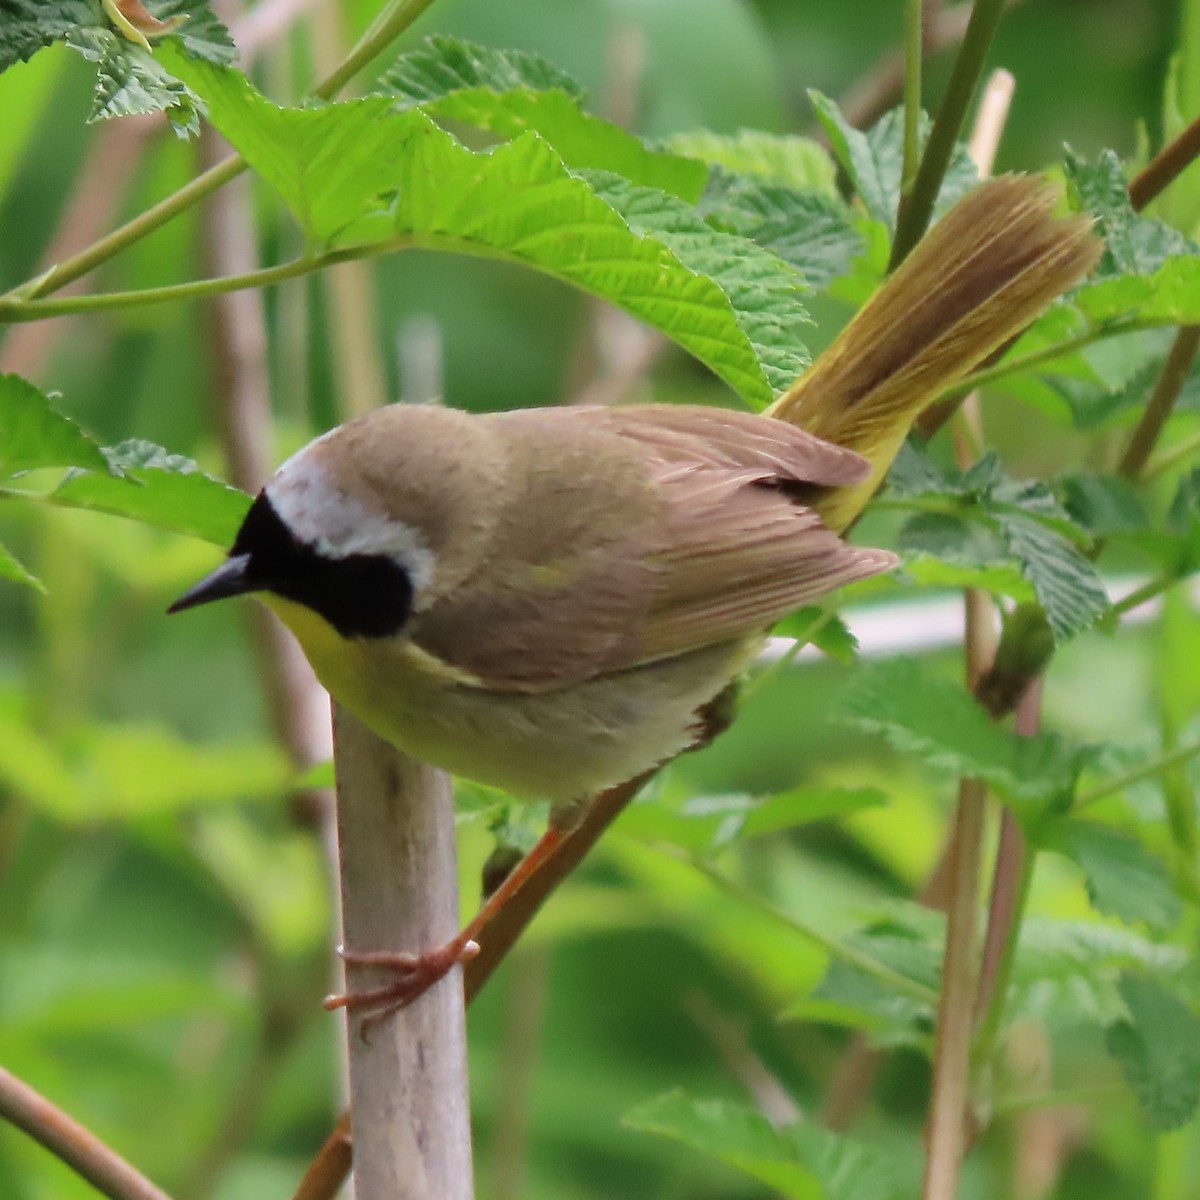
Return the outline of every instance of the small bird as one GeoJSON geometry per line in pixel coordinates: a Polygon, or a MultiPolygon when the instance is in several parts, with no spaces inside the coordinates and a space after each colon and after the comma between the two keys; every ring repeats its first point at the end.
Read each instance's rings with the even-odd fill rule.
{"type": "MultiPolygon", "coordinates": [[[[563,407],[476,415],[437,406],[393,405],[359,417],[315,440],[284,464],[254,500],[225,562],[177,601],[170,612],[244,593],[258,594],[293,632],[329,693],[378,735],[423,761],[521,796],[552,801],[551,831],[533,855],[544,855],[579,819],[592,793],[634,779],[700,740],[706,708],[752,663],[778,619],[847,583],[887,570],[897,561],[890,551],[853,547],[840,536],[872,493],[920,410],[1019,330],[1094,263],[1098,248],[1087,218],[1050,216],[1056,193],[1030,178],[1006,177],[980,187],[947,215],[815,365],[765,416],[698,406],[563,407]]],[[[517,870],[454,943],[423,955],[356,957],[397,967],[397,985],[334,1000],[398,1008],[466,953],[483,922],[526,875],[535,857],[517,870]]]]}

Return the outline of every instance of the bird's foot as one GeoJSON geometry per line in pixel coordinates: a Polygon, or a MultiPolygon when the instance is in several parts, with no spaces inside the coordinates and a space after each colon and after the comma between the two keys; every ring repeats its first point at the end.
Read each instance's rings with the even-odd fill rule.
{"type": "Polygon", "coordinates": [[[337,952],[348,966],[376,968],[392,975],[391,981],[374,988],[349,991],[327,997],[323,1005],[329,1012],[340,1008],[363,1014],[359,1032],[365,1037],[370,1029],[388,1019],[412,1003],[452,970],[455,965],[468,961],[479,953],[479,944],[472,939],[460,937],[437,949],[419,954],[386,951],[358,952],[339,947],[337,952]]]}

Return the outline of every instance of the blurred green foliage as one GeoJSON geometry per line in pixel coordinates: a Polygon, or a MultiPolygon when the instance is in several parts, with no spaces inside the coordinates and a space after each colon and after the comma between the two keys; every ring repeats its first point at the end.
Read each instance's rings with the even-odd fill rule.
{"type": "MultiPolygon", "coordinates": [[[[1178,588],[1152,626],[1085,632],[1059,649],[1045,687],[1045,736],[1023,747],[962,705],[959,655],[947,649],[881,675],[823,660],[769,672],[719,743],[668,768],[553,901],[469,1014],[480,1196],[583,1200],[626,1195],[715,1200],[778,1194],[848,1198],[917,1194],[942,920],[910,902],[939,856],[957,770],[983,773],[1043,836],[1011,991],[1012,1034],[996,1064],[993,1119],[968,1160],[963,1196],[1108,1200],[1200,1197],[1195,1055],[1169,1053],[1196,1036],[1194,780],[1189,766],[1103,792],[1162,748],[1199,737],[1198,623],[1178,588]],[[848,1147],[811,1125],[773,1132],[746,1078],[765,1067],[809,1118],[832,1104],[848,1049],[862,1030],[887,1051],[848,1147]],[[1087,822],[1057,818],[1083,770],[1087,822]],[[916,728],[897,699],[919,695],[928,726],[916,728]],[[1044,1179],[1022,1156],[1051,1142],[1044,1179]]],[[[101,459],[62,422],[33,438],[56,452],[7,467],[91,467],[60,486],[55,505],[0,504],[0,539],[46,590],[0,585],[0,1062],[62,1104],[181,1200],[286,1197],[338,1112],[338,1022],[321,1011],[334,943],[327,860],[287,803],[297,775],[275,742],[240,614],[220,608],[168,623],[163,606],[213,561],[213,548],[169,528],[221,542],[244,501],[207,491],[203,474],[128,443],[145,438],[226,477],[212,418],[218,371],[201,300],[8,327],[0,362],[63,397],[55,405],[119,456],[101,459]],[[136,493],[167,529],[104,515],[136,508],[136,493]]],[[[639,135],[741,170],[754,149],[740,131],[817,134],[807,89],[845,99],[901,37],[899,4],[696,0],[439,0],[405,40],[436,32],[539,53],[585,85],[594,112],[626,113],[639,135]]],[[[1133,506],[1098,476],[1124,441],[1166,350],[1162,331],[1139,331],[988,393],[985,430],[1007,473],[977,488],[900,479],[860,540],[904,546],[911,574],[892,592],[975,583],[1024,602],[1041,587],[958,509],[921,524],[903,504],[994,504],[983,523],[1021,507],[1043,539],[1066,522],[1083,539],[1109,539],[1104,568],[1194,570],[1195,494],[1186,453],[1133,506]],[[1046,494],[1002,492],[1014,479],[1073,473],[1075,484],[1046,494]]],[[[991,55],[1018,79],[998,167],[1059,165],[1070,142],[1076,190],[1121,229],[1121,165],[1196,115],[1198,7],[1151,0],[1015,5],[991,55]]],[[[604,352],[597,304],[563,282],[501,262],[416,251],[374,261],[371,329],[390,397],[412,388],[431,345],[446,402],[476,411],[556,402],[577,393],[604,352]]],[[[127,172],[83,167],[114,130],[86,125],[95,73],[83,59],[56,45],[0,76],[0,223],[0,275],[9,287],[47,267],[67,215],[100,215],[99,233],[185,182],[199,167],[197,144],[154,130],[127,172]]],[[[266,293],[277,460],[340,417],[334,295],[319,278],[299,278],[266,293]]],[[[201,274],[204,230],[190,212],[102,268],[96,287],[115,290],[164,285],[201,274]]],[[[90,1189],[22,1136],[0,1128],[0,1196],[28,1200],[90,1196],[90,1189]]],[[[301,20],[254,70],[257,86],[277,101],[296,100],[324,60],[323,32],[301,20]]],[[[727,404],[733,397],[716,376],[672,347],[638,384],[637,398],[727,404]]],[[[1129,275],[1194,268],[1158,253],[1079,299],[1096,320],[1164,293],[1129,275]]],[[[299,254],[303,239],[272,190],[252,185],[265,263],[299,254]]],[[[487,799],[462,807],[463,908],[472,909],[490,842],[487,799]]],[[[864,290],[843,278],[804,299],[816,323],[802,332],[816,354],[864,290]]],[[[1155,213],[1195,235],[1195,182],[1167,193],[1155,213]]],[[[1029,334],[1018,355],[1070,337],[1077,314],[1062,308],[1029,334]]],[[[1185,450],[1197,433],[1194,384],[1163,442],[1185,450]]],[[[358,0],[338,6],[347,43],[376,7],[358,0]]],[[[754,238],[735,193],[714,226],[754,238]]],[[[828,276],[843,274],[851,243],[833,241],[828,276]]],[[[878,233],[868,229],[862,279],[871,283],[878,233]]],[[[928,94],[938,96],[949,58],[931,61],[928,94]]],[[[1096,604],[1059,626],[1070,633],[1094,617],[1096,604]]]]}

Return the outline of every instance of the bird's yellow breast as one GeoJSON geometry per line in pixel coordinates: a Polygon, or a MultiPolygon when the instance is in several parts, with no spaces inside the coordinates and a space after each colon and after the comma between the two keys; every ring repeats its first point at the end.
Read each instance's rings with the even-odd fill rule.
{"type": "Polygon", "coordinates": [[[696,711],[750,664],[763,637],[734,640],[541,693],[494,690],[400,638],[380,640],[342,638],[328,623],[304,607],[271,595],[265,599],[296,636],[323,685],[345,707],[381,737],[423,761],[526,798],[572,801],[628,779],[684,750],[694,737],[696,711]]]}

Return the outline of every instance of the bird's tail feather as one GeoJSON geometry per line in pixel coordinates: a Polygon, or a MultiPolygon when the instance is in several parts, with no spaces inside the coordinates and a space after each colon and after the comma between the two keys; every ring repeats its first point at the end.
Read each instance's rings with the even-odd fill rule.
{"type": "Polygon", "coordinates": [[[831,490],[816,503],[829,528],[842,530],[856,517],[888,469],[914,421],[924,409],[1033,320],[1043,308],[1093,268],[1102,247],[1085,215],[1055,217],[1056,189],[1030,176],[1003,176],[987,182],[959,201],[934,227],[804,376],[768,410],[769,414],[868,457],[874,470],[862,484],[831,490]]]}

